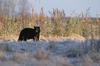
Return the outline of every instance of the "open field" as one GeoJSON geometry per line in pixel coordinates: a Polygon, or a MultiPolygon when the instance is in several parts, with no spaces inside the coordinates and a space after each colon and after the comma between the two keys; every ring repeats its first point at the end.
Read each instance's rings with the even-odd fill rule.
{"type": "Polygon", "coordinates": [[[18,42],[15,40],[0,40],[0,66],[100,66],[100,53],[98,50],[98,52],[91,47],[91,43],[90,40],[88,40],[80,41],[76,39],[76,40],[71,39],[63,37],[57,37],[59,38],[52,37],[46,38],[41,37],[40,41],[35,42],[30,40],[31,41],[23,42],[25,41],[19,42],[18,42]]]}
{"type": "Polygon", "coordinates": [[[60,1],[56,0],[0,0],[0,66],[100,66],[100,0],[58,0],[60,1]],[[38,41],[33,41],[31,38],[38,40],[39,36],[40,34],[40,40],[38,41]],[[27,38],[31,40],[26,41],[18,41],[18,38],[21,40],[26,40],[27,38]],[[34,28],[38,27],[38,29],[37,30],[34,28]],[[30,28],[26,30],[25,29],[25,28],[30,28]],[[19,35],[22,37],[19,38],[19,36],[19,35]]]}

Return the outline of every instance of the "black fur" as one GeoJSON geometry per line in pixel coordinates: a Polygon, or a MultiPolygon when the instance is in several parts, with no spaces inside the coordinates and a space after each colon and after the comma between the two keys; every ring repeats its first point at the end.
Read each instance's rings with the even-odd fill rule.
{"type": "Polygon", "coordinates": [[[18,41],[27,41],[28,39],[32,39],[36,41],[40,40],[39,39],[40,31],[40,27],[36,26],[33,28],[35,29],[31,28],[24,28],[20,33],[18,41]]]}

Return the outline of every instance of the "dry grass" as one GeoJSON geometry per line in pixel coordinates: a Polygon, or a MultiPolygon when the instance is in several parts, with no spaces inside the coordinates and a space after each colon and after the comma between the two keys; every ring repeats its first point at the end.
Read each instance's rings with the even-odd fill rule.
{"type": "Polygon", "coordinates": [[[81,59],[82,61],[81,66],[92,66],[93,62],[93,61],[87,54],[85,57],[84,55],[81,59]]]}
{"type": "Polygon", "coordinates": [[[21,66],[21,65],[13,61],[9,61],[11,60],[4,62],[0,62],[0,66],[21,66]]]}
{"type": "Polygon", "coordinates": [[[29,56],[31,55],[29,55],[30,53],[14,53],[12,56],[12,60],[18,63],[21,63],[31,60],[31,58],[34,58],[29,56]]]}
{"type": "MultiPolygon", "coordinates": [[[[11,43],[4,42],[0,44],[0,66],[95,66],[94,62],[95,63],[98,63],[99,66],[100,60],[100,53],[96,52],[92,52],[85,54],[81,55],[83,56],[76,57],[76,59],[75,61],[73,57],[73,61],[74,61],[76,65],[75,65],[68,60],[71,58],[65,57],[61,56],[63,55],[57,55],[56,53],[56,55],[51,52],[53,51],[49,51],[45,49],[44,50],[44,46],[42,49],[42,47],[38,49],[32,49],[36,51],[32,52],[25,51],[21,52],[13,52],[11,51],[10,53],[10,57],[8,57],[9,55],[6,54],[9,53],[9,48],[12,49],[10,48],[15,46],[13,46],[9,45],[11,43]],[[77,61],[76,63],[77,59],[79,59],[78,62],[77,61]],[[10,46],[10,47],[6,46],[8,45],[10,46]]],[[[62,41],[62,39],[65,40],[68,38],[64,37],[60,37],[62,38],[58,37],[53,37],[55,38],[51,37],[47,37],[45,38],[44,36],[44,39],[42,35],[40,38],[41,39],[43,39],[47,41],[49,41],[51,42],[45,42],[48,43],[53,47],[55,48],[54,46],[56,45],[53,45],[58,43],[52,42],[54,40],[56,40],[57,41],[61,39],[62,41]],[[50,40],[48,39],[51,39],[51,41],[50,40]]],[[[74,53],[74,52],[77,54],[81,52],[81,49],[83,50],[85,50],[85,48],[82,48],[78,49],[80,48],[76,48],[76,50],[74,49],[72,53],[74,53]],[[74,51],[78,51],[76,52],[74,51]]],[[[13,44],[13,45],[17,45],[15,44],[17,43],[13,44]]],[[[23,45],[20,45],[17,47],[21,46],[23,45]]],[[[51,49],[53,48],[49,49],[49,50],[53,50],[51,49]]],[[[27,44],[27,43],[28,42],[24,43],[27,44]]],[[[30,48],[31,47],[27,48],[30,49],[30,48]]],[[[40,42],[42,45],[41,41],[40,42]]],[[[66,49],[67,50],[70,48],[66,49]]],[[[13,35],[12,37],[14,37],[13,35]]],[[[81,43],[80,45],[82,45],[81,43]]],[[[61,48],[63,48],[62,46],[61,48]]],[[[37,43],[38,45],[38,42],[37,43]]]]}
{"type": "Polygon", "coordinates": [[[34,57],[39,60],[44,60],[49,59],[49,53],[47,52],[43,49],[38,49],[35,54],[34,57]]]}
{"type": "Polygon", "coordinates": [[[5,52],[1,51],[0,52],[0,60],[5,60],[4,55],[5,57],[5,52]]]}
{"type": "Polygon", "coordinates": [[[93,52],[89,54],[90,57],[93,61],[94,62],[100,63],[100,53],[98,52],[93,52]]]}
{"type": "Polygon", "coordinates": [[[85,37],[82,36],[74,33],[73,33],[69,36],[68,37],[69,39],[74,40],[85,41],[86,40],[85,37]]]}
{"type": "Polygon", "coordinates": [[[8,46],[7,45],[2,43],[1,45],[0,43],[0,51],[8,51],[8,46]]]}
{"type": "MultiPolygon", "coordinates": [[[[46,36],[40,35],[40,40],[45,41],[59,41],[68,40],[66,39],[74,40],[85,41],[85,38],[84,37],[77,34],[73,34],[75,33],[71,34],[71,35],[67,37],[61,36],[52,36],[54,35],[46,36]]],[[[0,36],[0,40],[13,41],[17,41],[19,36],[19,35],[12,34],[10,35],[4,35],[0,36]]]]}
{"type": "Polygon", "coordinates": [[[19,36],[18,35],[14,35],[13,34],[9,35],[4,35],[0,36],[0,40],[12,41],[17,41],[17,40],[19,36]]]}

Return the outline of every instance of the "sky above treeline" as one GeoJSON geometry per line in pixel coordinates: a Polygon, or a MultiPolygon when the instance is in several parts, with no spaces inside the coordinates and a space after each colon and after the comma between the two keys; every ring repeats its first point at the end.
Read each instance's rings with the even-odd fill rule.
{"type": "Polygon", "coordinates": [[[30,0],[30,2],[32,5],[33,7],[34,5],[34,10],[37,12],[39,12],[41,8],[42,7],[43,7],[46,14],[47,15],[49,15],[49,12],[47,11],[52,11],[53,8],[57,8],[61,10],[64,10],[66,14],[66,16],[75,16],[81,14],[83,11],[84,15],[87,11],[88,9],[88,15],[92,16],[93,17],[100,17],[100,0],[30,0]]]}

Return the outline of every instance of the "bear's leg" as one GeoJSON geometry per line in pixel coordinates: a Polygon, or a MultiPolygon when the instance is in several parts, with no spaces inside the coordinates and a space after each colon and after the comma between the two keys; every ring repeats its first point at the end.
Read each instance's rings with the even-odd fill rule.
{"type": "Polygon", "coordinates": [[[39,41],[39,34],[36,35],[36,40],[39,41]]]}
{"type": "Polygon", "coordinates": [[[32,37],[33,41],[35,41],[35,37],[32,37]]]}
{"type": "Polygon", "coordinates": [[[25,41],[27,41],[27,38],[25,37],[22,39],[25,41]]]}
{"type": "Polygon", "coordinates": [[[39,40],[39,34],[37,37],[37,40],[39,40]]]}
{"type": "Polygon", "coordinates": [[[32,40],[37,41],[38,40],[36,35],[35,37],[34,35],[34,39],[32,40]]]}
{"type": "Polygon", "coordinates": [[[18,41],[22,41],[23,40],[23,36],[19,36],[18,41]]]}
{"type": "Polygon", "coordinates": [[[36,41],[39,41],[39,37],[38,34],[35,38],[36,41]]]}

